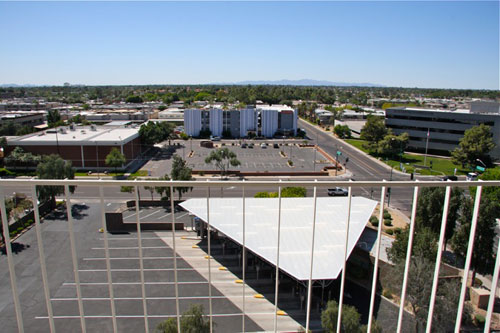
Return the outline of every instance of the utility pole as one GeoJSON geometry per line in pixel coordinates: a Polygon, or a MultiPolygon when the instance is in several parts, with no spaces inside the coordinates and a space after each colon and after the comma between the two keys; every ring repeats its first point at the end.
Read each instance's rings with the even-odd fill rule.
{"type": "Polygon", "coordinates": [[[426,140],[425,153],[424,162],[424,166],[426,166],[426,162],[428,149],[428,145],[430,133],[430,128],[428,128],[428,130],[426,140]]]}

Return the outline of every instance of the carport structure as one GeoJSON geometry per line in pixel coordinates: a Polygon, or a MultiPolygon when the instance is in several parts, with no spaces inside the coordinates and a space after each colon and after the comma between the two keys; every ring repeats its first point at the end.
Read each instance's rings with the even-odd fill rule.
{"type": "MultiPolygon", "coordinates": [[[[346,261],[353,250],[378,202],[366,198],[350,197],[282,198],[222,198],[190,199],[180,204],[184,208],[204,221],[209,229],[215,229],[276,268],[276,272],[281,271],[296,280],[308,285],[308,308],[310,304],[311,290],[313,282],[319,282],[323,288],[328,282],[337,278],[344,267],[346,261]]],[[[277,310],[277,291],[275,305],[277,310]]],[[[276,287],[280,279],[276,278],[276,287]]]]}

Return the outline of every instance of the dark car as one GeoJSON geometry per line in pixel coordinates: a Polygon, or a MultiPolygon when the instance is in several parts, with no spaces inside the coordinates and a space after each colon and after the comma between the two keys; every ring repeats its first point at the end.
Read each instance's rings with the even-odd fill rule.
{"type": "Polygon", "coordinates": [[[451,175],[447,176],[442,177],[442,179],[440,180],[444,181],[448,181],[448,180],[452,181],[456,181],[458,180],[457,176],[451,175]]]}
{"type": "Polygon", "coordinates": [[[273,146],[273,148],[279,148],[279,145],[276,143],[274,143],[273,146]]]}
{"type": "Polygon", "coordinates": [[[344,188],[339,187],[335,187],[335,188],[328,189],[328,195],[331,196],[347,196],[348,194],[348,190],[344,188]]]}
{"type": "Polygon", "coordinates": [[[247,144],[246,143],[242,143],[241,146],[241,148],[247,148],[247,144]]]}

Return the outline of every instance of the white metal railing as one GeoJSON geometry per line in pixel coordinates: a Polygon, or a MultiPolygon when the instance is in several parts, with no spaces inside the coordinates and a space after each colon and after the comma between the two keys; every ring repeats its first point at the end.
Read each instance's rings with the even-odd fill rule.
{"type": "MultiPolygon", "coordinates": [[[[278,331],[278,296],[281,217],[281,195],[283,186],[301,186],[313,189],[314,206],[312,220],[312,239],[310,269],[307,292],[306,323],[306,331],[310,326],[312,287],[312,276],[316,214],[317,190],[337,186],[348,187],[348,211],[345,234],[343,271],[346,271],[347,250],[352,194],[353,189],[364,187],[381,188],[379,225],[377,235],[368,320],[368,331],[370,331],[373,318],[379,259],[386,188],[413,188],[413,196],[410,221],[410,229],[397,326],[397,332],[403,332],[402,323],[415,225],[419,190],[424,187],[446,187],[441,227],[431,293],[426,331],[431,332],[434,307],[450,199],[451,187],[476,187],[472,220],[464,272],[461,285],[459,306],[455,323],[455,333],[461,330],[461,320],[464,308],[466,291],[479,212],[482,189],[487,186],[500,186],[500,181],[469,182],[463,181],[448,182],[436,181],[417,181],[413,182],[401,181],[268,181],[206,181],[190,182],[186,181],[110,180],[65,180],[7,179],[0,181],[0,206],[3,231],[6,243],[11,243],[5,204],[5,188],[29,186],[31,190],[31,198],[34,208],[35,228],[45,301],[50,330],[54,332],[56,328],[55,323],[58,317],[53,314],[41,228],[38,202],[36,198],[36,186],[47,185],[63,186],[67,212],[71,212],[70,186],[81,186],[98,187],[101,210],[106,269],[113,331],[118,332],[116,304],[113,291],[109,245],[105,219],[104,188],[130,186],[135,188],[135,201],[140,280],[145,332],[150,331],[144,272],[139,206],[138,187],[145,186],[167,186],[170,190],[170,204],[172,215],[172,233],[175,297],[175,315],[180,332],[179,285],[178,275],[175,226],[174,187],[206,188],[207,208],[208,258],[211,259],[210,224],[210,189],[225,186],[234,186],[242,189],[243,208],[242,295],[242,331],[245,331],[245,258],[245,194],[248,189],[258,189],[262,187],[275,187],[278,192],[278,219],[277,256],[274,307],[274,331],[278,331]]],[[[72,214],[68,213],[68,231],[78,307],[81,330],[85,332],[87,328],[83,302],[74,233],[74,226],[72,214]]],[[[18,331],[24,332],[23,309],[21,304],[13,254],[10,246],[6,246],[6,250],[12,296],[18,331]]],[[[499,278],[500,264],[500,255],[497,254],[484,331],[489,332],[493,310],[496,287],[499,278]]],[[[207,260],[208,264],[208,290],[210,331],[213,329],[213,321],[211,260],[207,260]]],[[[342,274],[340,290],[337,332],[340,332],[340,327],[346,274],[342,274]]]]}

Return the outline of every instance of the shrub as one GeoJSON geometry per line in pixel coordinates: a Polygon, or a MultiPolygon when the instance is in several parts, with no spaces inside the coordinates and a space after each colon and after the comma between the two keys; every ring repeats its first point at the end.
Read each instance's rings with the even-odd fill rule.
{"type": "Polygon", "coordinates": [[[392,226],[392,221],[389,219],[384,219],[384,225],[387,226],[392,226]]]}
{"type": "Polygon", "coordinates": [[[391,292],[388,289],[384,289],[383,292],[383,296],[389,299],[393,299],[391,298],[393,297],[391,292]]]}
{"type": "Polygon", "coordinates": [[[384,212],[383,217],[386,221],[386,219],[388,220],[392,220],[392,217],[390,213],[386,212],[384,212]]]}
{"type": "Polygon", "coordinates": [[[379,222],[378,218],[375,216],[371,216],[369,220],[370,223],[374,226],[378,226],[379,222]]]}
{"type": "Polygon", "coordinates": [[[474,287],[480,287],[484,284],[483,283],[480,279],[476,277],[474,280],[474,287]]]}
{"type": "Polygon", "coordinates": [[[485,323],[485,318],[484,316],[480,314],[476,314],[474,318],[474,320],[475,324],[479,326],[483,326],[485,323]]]}
{"type": "Polygon", "coordinates": [[[291,166],[293,166],[293,161],[292,160],[288,160],[288,164],[291,166]]]}
{"type": "Polygon", "coordinates": [[[398,227],[399,228],[394,228],[394,234],[397,235],[401,234],[402,230],[402,229],[398,227]]]}
{"type": "Polygon", "coordinates": [[[387,234],[392,235],[393,235],[394,231],[393,229],[387,229],[386,232],[387,234]]]}
{"type": "Polygon", "coordinates": [[[10,176],[14,175],[15,173],[5,168],[0,168],[0,175],[1,177],[10,176]]]}
{"type": "Polygon", "coordinates": [[[204,171],[200,171],[199,174],[199,176],[204,176],[205,174],[205,172],[204,171]]]}

